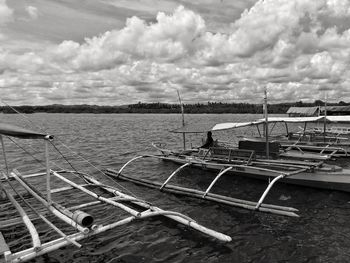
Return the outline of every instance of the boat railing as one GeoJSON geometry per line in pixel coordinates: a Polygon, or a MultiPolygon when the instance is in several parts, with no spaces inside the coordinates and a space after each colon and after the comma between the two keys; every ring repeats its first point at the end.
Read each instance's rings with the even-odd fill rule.
{"type": "MultiPolygon", "coordinates": [[[[312,167],[306,166],[288,164],[288,172],[277,169],[276,170],[268,168],[251,166],[248,168],[256,171],[269,173],[274,179],[268,186],[261,197],[258,202],[251,201],[215,194],[211,192],[212,188],[223,175],[231,171],[242,171],[248,167],[247,164],[220,163],[214,160],[212,162],[205,160],[197,161],[195,160],[191,161],[189,160],[175,170],[163,183],[134,177],[123,174],[119,171],[115,171],[111,169],[107,169],[106,174],[112,177],[130,181],[134,183],[153,188],[157,188],[162,191],[200,198],[251,210],[257,210],[270,213],[288,216],[298,216],[295,212],[299,211],[295,208],[265,204],[263,202],[268,193],[276,182],[283,178],[309,170],[312,167]],[[171,184],[169,182],[177,175],[187,167],[192,165],[200,165],[209,166],[209,165],[221,167],[221,170],[204,191],[171,184]]],[[[217,149],[216,153],[225,153],[230,154],[229,149],[217,149]]],[[[169,160],[170,156],[146,156],[167,160],[169,160]]],[[[238,151],[246,154],[250,151],[238,151]]],[[[280,168],[287,165],[281,163],[280,168]]],[[[212,148],[208,151],[212,152],[212,148]]],[[[274,165],[278,168],[278,164],[274,165]]],[[[136,158],[131,159],[136,161],[136,158]]],[[[245,159],[249,159],[246,156],[245,159]]]]}
{"type": "Polygon", "coordinates": [[[255,152],[254,150],[249,150],[233,148],[212,147],[209,150],[211,154],[210,155],[210,159],[213,160],[217,160],[229,162],[239,161],[243,161],[247,163],[248,165],[251,161],[256,159],[255,152]]]}

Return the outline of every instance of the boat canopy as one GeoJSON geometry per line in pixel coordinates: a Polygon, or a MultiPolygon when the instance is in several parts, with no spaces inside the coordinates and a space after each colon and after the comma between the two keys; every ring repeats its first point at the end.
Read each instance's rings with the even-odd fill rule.
{"type": "MultiPolygon", "coordinates": [[[[217,131],[244,127],[257,125],[265,123],[265,119],[259,119],[254,121],[248,122],[232,122],[212,124],[200,124],[202,125],[196,124],[186,125],[183,127],[170,131],[176,133],[201,133],[209,131],[217,131]]],[[[269,117],[268,120],[269,123],[275,123],[279,122],[284,123],[306,123],[319,122],[324,121],[325,116],[319,116],[317,117],[269,117]]],[[[326,118],[327,122],[348,123],[350,123],[350,116],[327,116],[326,118]]]]}
{"type": "MultiPolygon", "coordinates": [[[[305,117],[269,117],[268,121],[273,123],[274,122],[296,123],[318,122],[324,121],[324,118],[326,118],[326,121],[330,123],[334,122],[339,123],[350,123],[350,115],[340,116],[335,116],[331,115],[331,116],[305,117]]],[[[263,121],[264,123],[264,119],[260,119],[259,121],[263,121]]]]}
{"type": "Polygon", "coordinates": [[[9,124],[4,123],[0,123],[0,135],[4,135],[12,137],[15,137],[25,139],[47,139],[52,140],[53,138],[53,136],[51,135],[40,133],[26,129],[9,124]]]}
{"type": "MultiPolygon", "coordinates": [[[[321,116],[317,117],[270,117],[268,118],[268,122],[272,122],[272,123],[276,122],[295,123],[315,122],[323,121],[324,120],[324,116],[321,116]]],[[[265,122],[265,119],[259,119],[259,121],[264,122],[265,122]]],[[[328,121],[328,116],[327,119],[328,121]]]]}
{"type": "Polygon", "coordinates": [[[258,125],[265,122],[265,120],[260,120],[256,121],[248,122],[228,123],[221,123],[217,124],[210,130],[215,131],[230,129],[245,127],[249,126],[258,125]]]}
{"type": "Polygon", "coordinates": [[[350,123],[350,115],[341,116],[337,116],[335,115],[333,116],[327,116],[327,120],[331,122],[344,123],[350,123]]]}
{"type": "Polygon", "coordinates": [[[209,131],[211,131],[214,125],[215,125],[215,121],[214,123],[195,123],[187,124],[184,126],[171,131],[169,132],[178,133],[203,133],[209,131]]]}

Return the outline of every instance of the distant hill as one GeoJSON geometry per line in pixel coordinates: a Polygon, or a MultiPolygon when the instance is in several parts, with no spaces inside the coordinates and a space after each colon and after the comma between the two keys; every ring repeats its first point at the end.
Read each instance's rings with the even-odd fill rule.
{"type": "MultiPolygon", "coordinates": [[[[140,103],[135,104],[116,106],[82,105],[65,105],[57,104],[41,106],[29,106],[27,105],[10,107],[6,106],[0,107],[0,112],[5,113],[14,113],[17,111],[23,113],[37,113],[41,112],[52,113],[93,113],[97,114],[116,113],[181,113],[180,104],[154,103],[140,103]]],[[[262,104],[236,103],[209,102],[205,104],[185,104],[184,109],[185,113],[192,113],[196,114],[205,113],[213,113],[217,114],[224,113],[254,113],[252,114],[262,113],[262,104]]],[[[325,102],[318,100],[313,103],[296,102],[290,103],[269,104],[268,109],[269,113],[281,114],[286,113],[291,106],[302,107],[323,106],[325,102]]],[[[327,103],[328,106],[345,106],[350,104],[342,101],[338,103],[327,103]]]]}

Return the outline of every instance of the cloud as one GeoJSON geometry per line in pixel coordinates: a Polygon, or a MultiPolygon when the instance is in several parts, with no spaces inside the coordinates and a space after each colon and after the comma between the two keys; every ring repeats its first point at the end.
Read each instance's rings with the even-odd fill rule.
{"type": "Polygon", "coordinates": [[[346,16],[350,15],[350,2],[347,0],[327,0],[327,7],[325,11],[323,11],[329,15],[338,16],[346,16]]]}
{"type": "Polygon", "coordinates": [[[6,0],[0,0],[0,26],[12,20],[13,18],[13,10],[7,6],[6,0]]]}
{"type": "Polygon", "coordinates": [[[126,27],[120,30],[109,31],[98,37],[87,39],[85,43],[81,44],[71,41],[65,41],[56,48],[53,52],[54,58],[57,60],[67,59],[73,68],[84,70],[96,70],[112,68],[118,65],[126,63],[132,60],[145,59],[150,59],[161,62],[171,62],[191,55],[195,50],[195,46],[191,43],[204,32],[205,24],[202,18],[198,15],[189,10],[185,10],[184,7],[180,7],[175,10],[173,15],[167,15],[160,11],[157,16],[157,22],[149,25],[144,21],[136,17],[127,18],[126,27]]]}
{"type": "Polygon", "coordinates": [[[30,18],[34,20],[38,18],[39,15],[38,10],[36,7],[32,6],[27,6],[25,9],[26,11],[30,17],[30,18]]]}
{"type": "MultiPolygon", "coordinates": [[[[175,90],[167,81],[180,85],[184,97],[190,98],[193,102],[200,101],[233,99],[241,101],[256,102],[264,86],[268,85],[271,95],[271,99],[277,102],[296,100],[321,98],[320,85],[328,85],[334,88],[332,97],[350,101],[350,94],[346,90],[350,73],[350,17],[348,1],[321,0],[317,1],[299,0],[260,0],[225,27],[225,32],[209,32],[207,24],[202,15],[182,6],[177,7],[172,13],[159,12],[152,21],[135,16],[128,18],[124,27],[108,31],[80,42],[66,40],[57,45],[52,44],[41,50],[34,50],[22,52],[13,52],[0,47],[0,73],[3,73],[3,86],[10,86],[14,74],[29,76],[16,79],[27,89],[32,88],[32,93],[40,94],[37,101],[42,102],[46,100],[52,102],[56,99],[89,103],[89,97],[94,99],[94,103],[114,104],[119,102],[156,101],[170,101],[173,93],[176,102],[175,90]],[[28,82],[28,78],[34,79],[44,85],[35,88],[34,82],[28,82]],[[338,27],[341,20],[342,28],[338,27]]],[[[32,7],[32,14],[38,14],[37,9],[32,7]]]]}

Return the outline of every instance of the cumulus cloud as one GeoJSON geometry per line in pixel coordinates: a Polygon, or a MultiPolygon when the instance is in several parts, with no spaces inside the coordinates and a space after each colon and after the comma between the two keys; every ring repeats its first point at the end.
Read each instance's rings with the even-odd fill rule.
{"type": "Polygon", "coordinates": [[[328,13],[329,15],[340,16],[346,16],[350,15],[350,2],[347,0],[327,0],[327,7],[324,12],[328,13]]]}
{"type": "MultiPolygon", "coordinates": [[[[320,95],[319,86],[324,84],[334,87],[334,98],[345,96],[350,101],[350,94],[345,91],[350,72],[350,25],[346,21],[350,21],[349,1],[321,0],[317,1],[299,0],[259,0],[251,8],[244,11],[239,19],[231,22],[229,33],[209,32],[206,23],[201,15],[182,6],[178,7],[171,13],[159,12],[152,23],[135,16],[126,20],[125,28],[112,30],[91,38],[86,38],[83,43],[67,40],[40,52],[10,53],[0,49],[0,72],[23,73],[35,76],[49,86],[50,77],[55,80],[49,93],[43,93],[43,88],[36,91],[45,94],[40,97],[48,100],[76,98],[82,101],[92,96],[108,104],[108,98],[126,96],[124,101],[168,101],[175,89],[166,83],[170,81],[181,86],[185,96],[191,97],[192,101],[234,98],[243,101],[256,102],[257,95],[267,84],[275,102],[305,99],[314,99],[320,95]],[[339,21],[344,21],[341,30],[338,26],[339,21]]],[[[37,18],[37,9],[28,7],[27,11],[37,18]]]]}
{"type": "Polygon", "coordinates": [[[173,15],[167,15],[163,12],[159,12],[156,19],[156,23],[149,24],[137,17],[132,17],[127,19],[125,28],[107,32],[100,36],[88,39],[81,45],[72,41],[66,41],[61,44],[53,52],[55,59],[60,60],[63,58],[67,58],[71,66],[77,69],[89,70],[104,69],[111,68],[121,64],[126,63],[131,60],[146,59],[150,59],[162,62],[169,62],[177,60],[190,55],[196,51],[195,47],[192,42],[204,32],[205,26],[204,20],[197,14],[181,6],[175,10],[173,15]]]}
{"type": "Polygon", "coordinates": [[[26,12],[27,12],[31,19],[37,19],[39,15],[38,10],[36,7],[32,6],[27,6],[26,8],[26,12]]]}
{"type": "Polygon", "coordinates": [[[13,10],[8,7],[6,1],[7,0],[0,0],[0,25],[10,21],[13,19],[13,10]]]}

